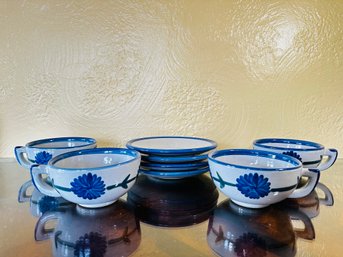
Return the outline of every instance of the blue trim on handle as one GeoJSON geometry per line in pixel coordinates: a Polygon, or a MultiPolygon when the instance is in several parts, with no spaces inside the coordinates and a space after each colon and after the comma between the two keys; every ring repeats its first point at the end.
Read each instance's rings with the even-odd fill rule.
{"type": "Polygon", "coordinates": [[[338,151],[337,150],[333,148],[329,148],[328,150],[332,152],[335,152],[336,154],[335,158],[331,166],[335,163],[338,157],[338,151]]]}
{"type": "Polygon", "coordinates": [[[269,149],[282,150],[288,149],[286,150],[301,151],[312,151],[323,150],[324,146],[318,143],[313,142],[309,141],[293,139],[273,138],[264,138],[262,139],[258,139],[253,142],[253,145],[256,146],[265,148],[269,149]],[[303,146],[308,146],[313,148],[290,148],[274,146],[266,145],[264,144],[268,144],[272,143],[279,143],[296,145],[303,146]]]}
{"type": "Polygon", "coordinates": [[[39,188],[37,186],[33,177],[33,173],[32,175],[33,169],[34,167],[38,167],[41,166],[37,164],[33,164],[32,166],[31,164],[30,171],[31,179],[33,184],[36,189],[40,192],[39,188]]]}
{"type": "Polygon", "coordinates": [[[18,149],[24,147],[22,146],[16,146],[14,149],[15,156],[17,161],[18,161],[19,164],[23,166],[23,165],[18,155],[17,150],[18,149]]]}
{"type": "Polygon", "coordinates": [[[303,166],[301,162],[295,158],[282,154],[275,153],[267,151],[260,150],[244,149],[227,149],[223,150],[220,150],[210,153],[208,159],[213,162],[222,165],[229,166],[242,169],[254,170],[263,171],[288,171],[297,169],[303,166]],[[230,156],[228,155],[253,156],[267,158],[287,162],[295,167],[281,168],[260,168],[229,163],[215,159],[222,156],[230,156]]]}

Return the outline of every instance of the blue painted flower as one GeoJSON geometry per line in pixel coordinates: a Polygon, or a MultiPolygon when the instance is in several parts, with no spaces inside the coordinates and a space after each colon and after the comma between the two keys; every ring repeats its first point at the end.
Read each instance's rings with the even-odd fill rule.
{"type": "Polygon", "coordinates": [[[107,244],[106,237],[96,232],[91,232],[88,234],[86,233],[85,235],[80,237],[79,240],[76,241],[75,245],[74,256],[77,257],[102,257],[105,255],[107,248],[107,244]]]}
{"type": "Polygon", "coordinates": [[[43,214],[48,211],[54,211],[59,207],[59,203],[57,199],[54,197],[47,196],[43,196],[38,202],[39,209],[42,214],[43,214]]]}
{"type": "Polygon", "coordinates": [[[35,156],[35,161],[37,164],[41,164],[46,165],[52,157],[52,154],[49,153],[45,151],[44,151],[37,153],[35,156]]]}
{"type": "Polygon", "coordinates": [[[299,160],[300,161],[302,161],[302,159],[298,153],[294,151],[288,151],[281,153],[295,158],[299,160]]]}
{"type": "Polygon", "coordinates": [[[252,199],[258,199],[262,197],[264,197],[268,195],[270,191],[270,187],[271,183],[269,181],[268,183],[268,178],[264,178],[264,176],[262,175],[258,175],[256,172],[255,174],[249,173],[251,174],[246,174],[236,179],[237,185],[236,185],[239,191],[247,197],[251,198],[252,199]]]}
{"type": "Polygon", "coordinates": [[[70,183],[72,187],[71,191],[78,196],[83,198],[84,199],[88,199],[90,200],[95,199],[99,197],[105,193],[105,186],[104,182],[100,176],[99,177],[95,174],[87,173],[89,174],[84,174],[74,179],[74,181],[70,183]]]}

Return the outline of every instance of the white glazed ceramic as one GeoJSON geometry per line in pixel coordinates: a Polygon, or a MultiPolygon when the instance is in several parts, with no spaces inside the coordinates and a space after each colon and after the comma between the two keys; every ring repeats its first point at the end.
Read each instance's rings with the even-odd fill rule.
{"type": "Polygon", "coordinates": [[[209,156],[209,163],[211,176],[214,182],[219,189],[234,202],[239,205],[251,208],[261,208],[281,201],[289,197],[294,198],[303,197],[311,193],[318,181],[319,177],[319,171],[315,169],[304,169],[300,161],[290,156],[264,151],[245,149],[230,149],[212,152],[209,156]],[[307,176],[309,181],[304,187],[297,188],[301,176],[307,176]]]}
{"type": "Polygon", "coordinates": [[[259,150],[271,151],[276,153],[285,154],[296,158],[301,161],[304,167],[309,168],[316,168],[322,171],[327,169],[331,167],[337,159],[338,153],[336,149],[327,149],[322,145],[314,142],[294,139],[270,138],[264,138],[253,141],[253,148],[259,150]],[[326,161],[322,161],[324,156],[328,157],[326,161]]]}
{"type": "Polygon", "coordinates": [[[44,194],[51,196],[61,196],[65,199],[85,207],[96,208],[110,205],[127,192],[133,185],[136,179],[140,162],[140,154],[134,150],[119,148],[96,148],[92,149],[71,152],[60,155],[50,160],[48,165],[32,165],[31,170],[31,177],[37,189],[44,194]],[[42,174],[47,174],[50,178],[52,183],[52,187],[43,180],[42,174]]]}
{"type": "Polygon", "coordinates": [[[173,156],[182,155],[187,155],[203,153],[212,149],[216,148],[217,144],[213,141],[208,139],[202,138],[193,137],[173,136],[157,136],[155,137],[147,137],[134,139],[129,141],[126,146],[130,149],[134,149],[142,153],[148,154],[163,155],[175,155],[173,156]]]}
{"type": "Polygon", "coordinates": [[[123,257],[131,255],[137,249],[141,242],[140,223],[133,210],[123,200],[119,200],[114,204],[107,207],[96,209],[86,209],[79,206],[71,206],[62,211],[48,212],[43,215],[38,221],[35,228],[35,241],[41,241],[51,238],[52,255],[56,257],[94,256],[95,257],[123,257]],[[54,229],[46,229],[46,225],[53,220],[57,221],[54,229]]]}
{"type": "Polygon", "coordinates": [[[61,137],[57,138],[51,138],[38,140],[27,143],[25,146],[19,146],[15,147],[15,156],[19,164],[25,168],[30,169],[31,165],[36,164],[47,164],[49,160],[56,156],[67,152],[94,148],[96,147],[96,140],[92,138],[80,137],[61,137]]]}

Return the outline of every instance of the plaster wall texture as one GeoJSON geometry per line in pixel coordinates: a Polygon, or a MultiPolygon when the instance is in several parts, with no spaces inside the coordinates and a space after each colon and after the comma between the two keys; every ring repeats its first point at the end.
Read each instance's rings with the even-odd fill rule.
{"type": "Polygon", "coordinates": [[[308,0],[272,1],[204,0],[172,1],[163,0],[143,1],[122,0],[112,1],[29,0],[25,1],[2,0],[0,7],[0,157],[13,157],[13,147],[40,138],[63,136],[88,136],[96,138],[101,146],[124,146],[127,141],[136,137],[156,135],[185,135],[211,138],[219,143],[219,148],[250,148],[253,140],[262,137],[286,137],[312,140],[343,151],[343,1],[318,1],[308,0]]]}

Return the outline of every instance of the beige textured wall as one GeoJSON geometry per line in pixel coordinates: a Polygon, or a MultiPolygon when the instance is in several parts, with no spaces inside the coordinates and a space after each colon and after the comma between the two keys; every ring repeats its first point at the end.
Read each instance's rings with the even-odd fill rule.
{"type": "Polygon", "coordinates": [[[308,0],[278,1],[224,1],[217,0],[155,1],[37,0],[0,0],[0,156],[12,156],[13,147],[38,138],[73,135],[97,137],[101,146],[108,145],[123,146],[127,140],[137,137],[151,135],[193,135],[211,138],[217,141],[221,147],[249,147],[254,139],[267,136],[299,138],[317,141],[343,151],[343,1],[308,0]]]}

